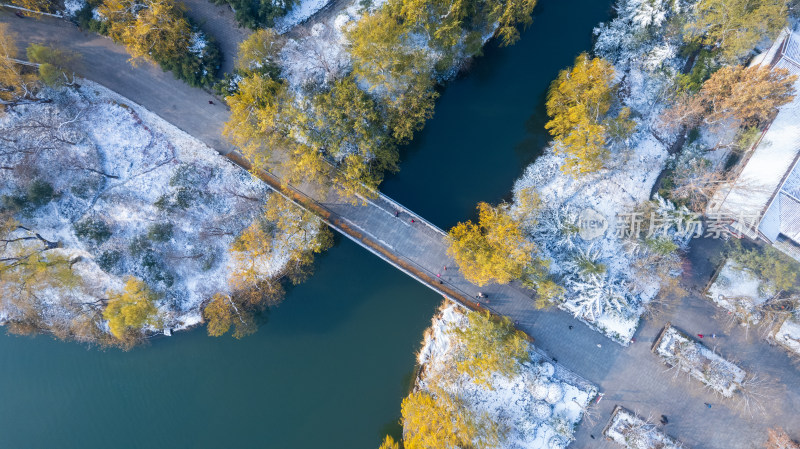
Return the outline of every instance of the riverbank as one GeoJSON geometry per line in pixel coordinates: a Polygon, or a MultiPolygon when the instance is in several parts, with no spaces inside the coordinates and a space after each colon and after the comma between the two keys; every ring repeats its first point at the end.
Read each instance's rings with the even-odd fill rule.
{"type": "MultiPolygon", "coordinates": [[[[7,230],[11,239],[23,239],[4,247],[3,255],[36,254],[45,265],[44,269],[53,278],[62,259],[69,262],[69,273],[60,274],[56,282],[28,278],[26,289],[33,289],[30,294],[14,293],[16,275],[29,276],[23,268],[10,266],[0,306],[0,319],[13,330],[21,332],[36,330],[91,343],[114,344],[102,315],[109,293],[121,290],[127,275],[143,279],[158,296],[159,325],[146,328],[149,333],[186,329],[202,322],[202,306],[215,293],[232,293],[231,276],[244,268],[233,247],[242,232],[261,215],[269,196],[267,186],[211,149],[140,106],[88,80],[79,80],[81,86],[43,92],[45,102],[16,107],[0,119],[3,134],[15,136],[10,152],[2,153],[2,190],[4,217],[19,223],[7,230]],[[33,236],[54,246],[38,247],[33,236]]],[[[307,242],[298,240],[294,246],[276,246],[258,266],[259,276],[270,280],[280,276],[295,251],[302,251],[307,242]]],[[[316,230],[312,227],[308,236],[313,240],[316,230]]]]}
{"type": "MultiPolygon", "coordinates": [[[[460,354],[470,351],[461,332],[473,332],[470,315],[480,312],[470,312],[446,300],[433,318],[431,327],[427,329],[417,359],[419,369],[412,395],[422,392],[432,395],[434,401],[446,408],[450,401],[457,402],[459,413],[472,418],[478,431],[473,440],[477,447],[564,448],[574,439],[573,432],[598,393],[595,386],[564,368],[532,344],[526,344],[527,360],[521,363],[515,373],[509,376],[498,372],[485,374],[486,381],[475,378],[458,368],[463,361],[460,354]]],[[[410,423],[406,404],[404,401],[405,436],[419,432],[418,425],[410,423]]],[[[498,340],[493,340],[487,335],[478,338],[490,338],[489,346],[498,350],[494,345],[503,344],[498,340]]],[[[491,359],[497,355],[482,353],[479,357],[491,359]]],[[[426,438],[436,438],[431,434],[426,438]]]]}

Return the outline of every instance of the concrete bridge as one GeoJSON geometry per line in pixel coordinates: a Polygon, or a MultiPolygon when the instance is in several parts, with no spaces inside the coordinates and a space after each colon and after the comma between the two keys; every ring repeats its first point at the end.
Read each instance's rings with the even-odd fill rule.
{"type": "MultiPolygon", "coordinates": [[[[489,302],[482,305],[515,321],[520,329],[535,337],[537,347],[547,352],[561,364],[599,386],[606,395],[597,407],[597,419],[584,421],[579,428],[573,448],[610,448],[618,446],[602,440],[600,433],[616,403],[645,416],[670,416],[665,432],[694,448],[724,449],[761,447],[767,427],[781,426],[796,437],[800,436],[800,422],[796,418],[800,405],[800,373],[782,350],[758,340],[738,329],[726,330],[724,323],[714,317],[717,311],[711,303],[694,294],[685,297],[658,321],[643,322],[631,347],[623,348],[583,325],[562,311],[536,311],[529,293],[514,285],[477,287],[464,280],[446,253],[445,236],[441,230],[410,210],[381,195],[361,206],[351,205],[326,189],[283,184],[275,174],[260,172],[259,177],[287,197],[318,214],[333,228],[437,292],[476,308],[475,296],[479,290],[488,294],[489,302]],[[767,413],[750,417],[735,410],[730,401],[722,401],[695,381],[674,377],[648,349],[666,320],[691,333],[717,333],[718,351],[725,357],[737,360],[742,367],[772,380],[781,392],[768,405],[767,413]],[[715,404],[712,410],[705,408],[704,402],[715,404]]],[[[228,110],[212,94],[188,86],[152,65],[145,63],[131,68],[126,51],[108,39],[79,31],[74,25],[59,19],[21,19],[0,8],[0,22],[9,24],[23,50],[30,43],[49,43],[78,52],[84,60],[78,74],[99,83],[145,107],[245,168],[250,167],[219,135],[229,115],[228,110]]],[[[694,246],[688,256],[695,268],[684,280],[688,287],[701,286],[707,278],[710,257],[704,244],[694,246]]],[[[225,11],[203,0],[188,0],[190,13],[225,19],[225,11]]]]}

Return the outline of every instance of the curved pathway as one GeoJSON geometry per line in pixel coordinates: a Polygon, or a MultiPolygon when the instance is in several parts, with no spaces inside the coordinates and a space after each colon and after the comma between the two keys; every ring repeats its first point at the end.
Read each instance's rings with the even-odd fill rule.
{"type": "MultiPolygon", "coordinates": [[[[572,447],[585,448],[615,447],[612,443],[603,441],[600,432],[616,403],[645,416],[667,415],[670,419],[665,431],[693,448],[726,449],[760,447],[768,427],[780,426],[796,437],[800,436],[800,420],[796,419],[800,404],[800,374],[783,351],[753,338],[748,340],[738,328],[727,334],[719,321],[712,317],[718,312],[710,303],[693,294],[684,298],[673,311],[654,322],[644,322],[636,336],[637,342],[628,348],[623,348],[577,322],[563,311],[535,311],[531,299],[523,290],[510,286],[493,285],[479,289],[489,294],[491,310],[517,321],[518,326],[536,339],[536,345],[557,359],[559,363],[599,386],[606,397],[597,405],[597,421],[581,424],[572,447]],[[752,417],[744,416],[685,376],[674,378],[650,351],[650,343],[667,320],[690,333],[718,334],[718,350],[724,357],[737,360],[743,368],[772,378],[780,389],[765,415],[752,417]],[[715,404],[712,410],[705,408],[704,402],[715,404]]],[[[70,23],[48,19],[20,19],[0,8],[0,22],[9,23],[23,47],[31,42],[54,43],[79,53],[85,62],[80,74],[130,98],[241,165],[247,166],[220,137],[219,132],[229,115],[227,109],[202,90],[191,88],[149,63],[131,68],[124,50],[107,39],[80,32],[70,23]]],[[[478,291],[477,287],[465,281],[446,254],[443,232],[404,207],[382,196],[361,206],[351,205],[315,186],[288,186],[270,173],[261,173],[261,178],[288,197],[323,216],[334,228],[438,292],[468,303],[478,291]]],[[[698,287],[708,278],[702,268],[710,266],[705,243],[694,246],[690,259],[695,265],[696,278],[684,280],[691,286],[698,287]]]]}

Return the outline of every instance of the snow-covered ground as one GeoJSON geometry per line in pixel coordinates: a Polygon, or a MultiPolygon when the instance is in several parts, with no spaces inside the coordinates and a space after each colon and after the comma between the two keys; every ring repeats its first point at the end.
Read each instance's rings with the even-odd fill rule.
{"type": "MultiPolygon", "coordinates": [[[[628,344],[636,329],[645,305],[659,294],[663,277],[654,272],[665,263],[653,263],[654,254],[639,239],[621,238],[620,234],[632,231],[635,209],[651,199],[651,189],[668,160],[667,143],[658,133],[660,114],[667,104],[666,94],[685,60],[677,55],[680,42],[666,39],[660,27],[666,26],[666,18],[681,11],[688,2],[656,2],[637,0],[620,0],[617,4],[619,17],[595,30],[598,36],[594,52],[614,64],[620,84],[620,106],[630,107],[637,122],[637,130],[624,147],[612,154],[607,168],[595,173],[583,174],[577,180],[559,170],[565,159],[550,148],[528,168],[514,186],[515,199],[532,187],[546,206],[537,218],[539,223],[528,230],[551,264],[551,272],[567,291],[559,306],[621,344],[628,344]],[[578,226],[587,214],[601,218],[605,227],[600,235],[586,239],[568,230],[578,226]],[[576,262],[580,257],[605,266],[604,273],[589,275],[582,273],[576,262]]],[[[659,218],[687,215],[689,211],[677,210],[665,201],[659,201],[655,206],[659,218]]],[[[677,235],[677,225],[664,235],[680,247],[686,243],[686,237],[677,235]]],[[[648,216],[640,223],[641,237],[654,237],[658,233],[650,233],[648,216]]],[[[675,254],[666,258],[675,265],[675,254]]]]}
{"type": "MultiPolygon", "coordinates": [[[[140,106],[90,81],[80,79],[81,87],[47,92],[53,102],[15,107],[0,119],[0,136],[13,136],[12,151],[0,152],[0,165],[17,167],[12,170],[0,170],[0,194],[10,197],[21,195],[33,179],[50,183],[55,193],[53,200],[42,206],[21,211],[15,216],[21,224],[49,240],[61,243],[61,250],[75,261],[73,269],[80,273],[84,285],[80,292],[72,292],[76,304],[107,298],[106,291],[119,289],[126,274],[143,278],[160,296],[159,309],[166,328],[181,329],[201,322],[201,304],[216,292],[229,292],[228,277],[237,264],[228,252],[232,242],[260,213],[269,193],[265,185],[206,146],[140,106]],[[35,152],[22,151],[35,147],[35,152]]],[[[288,248],[276,248],[263,266],[266,276],[280,272],[289,257],[288,248]]],[[[16,319],[13,310],[0,300],[0,316],[9,321],[16,319]]],[[[45,297],[41,306],[46,309],[48,301],[45,297]]],[[[76,316],[59,317],[68,321],[76,316]]]]}
{"type": "MultiPolygon", "coordinates": [[[[352,68],[352,60],[348,50],[349,42],[346,35],[347,30],[355,25],[364,14],[372,13],[385,6],[386,0],[347,0],[337,14],[324,14],[321,19],[304,24],[302,32],[295,30],[295,36],[287,40],[279,56],[279,64],[282,70],[280,75],[288,81],[291,90],[301,97],[308,88],[326,87],[328,83],[349,73],[352,68]]],[[[463,42],[457,43],[454,48],[456,54],[449,66],[440,71],[434,71],[435,63],[443,57],[440,50],[432,48],[427,37],[419,34],[413,36],[404,43],[414,50],[419,50],[427,56],[426,65],[438,83],[444,83],[455,77],[462,66],[469,57],[463,42]]],[[[358,79],[359,87],[363,90],[377,96],[385,95],[382,89],[371,85],[362,79],[358,79]]],[[[285,25],[280,21],[276,28],[281,33],[309,18],[312,12],[301,20],[292,19],[285,25]]],[[[326,0],[307,0],[309,9],[326,6],[326,0]]],[[[483,43],[487,42],[493,35],[493,29],[483,34],[483,43]]],[[[287,19],[296,11],[292,10],[286,17],[287,19]]],[[[305,1],[300,8],[305,8],[305,1]]]]}
{"type": "Polygon", "coordinates": [[[511,378],[495,373],[490,379],[491,388],[477,383],[466,375],[456,373],[453,357],[454,329],[469,324],[464,309],[453,303],[446,303],[433,320],[431,328],[426,331],[422,348],[418,355],[420,373],[415,388],[426,389],[433,379],[449,379],[445,382],[437,381],[437,385],[458,396],[473,411],[479,416],[484,413],[501,425],[508,426],[509,431],[506,437],[497,447],[505,448],[554,449],[566,447],[573,439],[573,433],[581,419],[585,410],[597,394],[597,388],[554,362],[531,344],[530,348],[531,360],[524,364],[520,373],[511,378]]]}
{"type": "Polygon", "coordinates": [[[772,336],[773,340],[798,356],[800,356],[800,320],[790,317],[783,322],[780,327],[776,330],[772,336]]]}
{"type": "Polygon", "coordinates": [[[742,268],[732,259],[728,259],[724,264],[713,284],[708,289],[707,296],[719,306],[734,314],[746,325],[756,324],[760,321],[761,315],[757,308],[772,297],[770,290],[760,279],[742,268]]]}
{"type": "Polygon", "coordinates": [[[664,330],[655,348],[655,352],[670,366],[686,373],[703,383],[726,398],[731,398],[737,390],[741,388],[746,376],[746,372],[731,362],[726,360],[708,348],[669,324],[664,330]]]}
{"type": "Polygon", "coordinates": [[[617,406],[608,425],[604,431],[604,435],[613,441],[628,449],[678,449],[686,447],[679,442],[660,431],[650,422],[641,418],[632,412],[622,407],[617,406]]]}
{"type": "Polygon", "coordinates": [[[294,5],[292,9],[285,15],[276,20],[273,28],[280,34],[286,33],[297,25],[305,21],[332,2],[334,0],[300,0],[299,4],[294,5]]]}
{"type": "Polygon", "coordinates": [[[307,26],[308,31],[305,35],[288,39],[282,49],[279,58],[282,76],[286,79],[291,90],[299,96],[303,95],[304,89],[309,86],[315,86],[324,87],[334,80],[343,76],[350,71],[352,62],[346,47],[346,38],[343,32],[345,26],[360,17],[358,2],[354,2],[347,8],[335,17],[307,26]]]}

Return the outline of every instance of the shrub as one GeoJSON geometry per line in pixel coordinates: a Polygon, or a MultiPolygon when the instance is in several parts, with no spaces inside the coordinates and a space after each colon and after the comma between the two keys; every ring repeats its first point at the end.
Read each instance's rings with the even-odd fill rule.
{"type": "Polygon", "coordinates": [[[96,7],[98,2],[90,1],[81,9],[77,12],[74,18],[80,28],[103,35],[108,35],[109,29],[109,23],[106,21],[95,20],[93,13],[94,7],[96,7]]]}
{"type": "Polygon", "coordinates": [[[730,253],[730,257],[734,259],[741,267],[749,271],[762,280],[773,285],[779,291],[797,291],[795,284],[800,267],[797,262],[770,246],[759,247],[754,249],[748,250],[744,249],[737,241],[730,253]]]}
{"type": "Polygon", "coordinates": [[[666,256],[673,253],[678,249],[678,245],[672,241],[669,237],[663,236],[656,237],[645,239],[645,245],[651,250],[655,253],[662,256],[666,256]]]}
{"type": "Polygon", "coordinates": [[[2,202],[2,209],[14,213],[18,212],[22,210],[28,205],[28,201],[26,196],[22,195],[4,195],[0,199],[1,204],[2,202]]]}
{"type": "Polygon", "coordinates": [[[212,87],[216,81],[216,74],[221,64],[221,54],[218,43],[211,37],[202,33],[196,25],[191,26],[195,34],[199,33],[205,41],[205,45],[198,55],[190,50],[176,58],[165,57],[160,55],[152,55],[153,59],[166,71],[171,71],[176,78],[186,82],[193,87],[212,87]]]}
{"type": "Polygon", "coordinates": [[[52,185],[45,181],[37,179],[28,186],[27,193],[27,200],[35,207],[43,206],[52,200],[54,196],[54,191],[52,185]]]}
{"type": "Polygon", "coordinates": [[[147,236],[151,241],[156,242],[165,242],[169,241],[172,237],[173,233],[173,225],[170,223],[155,223],[149,227],[147,236]]]}
{"type": "Polygon", "coordinates": [[[109,273],[116,274],[117,270],[116,269],[118,265],[122,258],[122,253],[117,250],[109,250],[102,253],[97,257],[96,261],[99,267],[104,271],[109,273]]]}
{"type": "Polygon", "coordinates": [[[281,17],[288,13],[298,0],[275,1],[265,0],[258,1],[252,0],[212,0],[217,5],[228,4],[234,11],[237,22],[242,26],[254,29],[263,27],[268,28],[273,26],[276,19],[281,17]]]}
{"type": "Polygon", "coordinates": [[[145,236],[138,236],[134,237],[129,245],[129,252],[134,256],[138,256],[142,254],[151,247],[151,243],[149,239],[145,236]]]}
{"type": "Polygon", "coordinates": [[[80,238],[94,241],[98,245],[106,241],[112,234],[107,224],[103,220],[97,219],[87,218],[73,225],[75,233],[80,238]]]}

